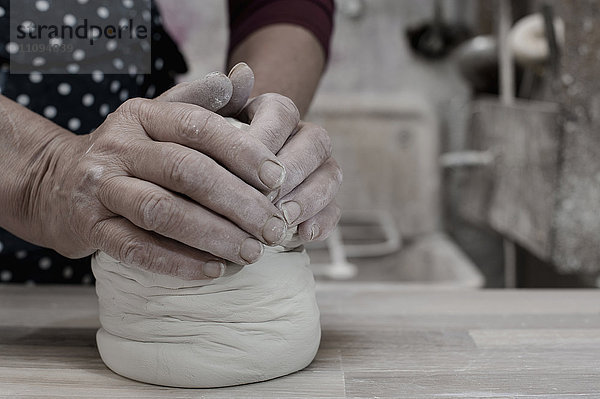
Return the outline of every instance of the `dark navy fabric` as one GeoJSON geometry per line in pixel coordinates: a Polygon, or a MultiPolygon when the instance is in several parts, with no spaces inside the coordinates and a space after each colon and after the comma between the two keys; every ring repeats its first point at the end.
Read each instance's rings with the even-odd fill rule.
{"type": "MultiPolygon", "coordinates": [[[[43,75],[39,74],[8,74],[10,42],[9,29],[9,0],[0,0],[0,65],[1,63],[0,87],[2,94],[59,125],[78,134],[87,134],[101,124],[109,113],[113,111],[128,98],[139,97],[153,98],[173,86],[176,75],[187,71],[185,60],[172,39],[164,29],[158,8],[152,3],[152,45],[152,73],[144,75],[133,74],[105,75],[99,72],[92,74],[43,75]]],[[[0,229],[0,282],[34,283],[89,284],[93,283],[89,257],[76,260],[68,259],[51,250],[35,246],[16,237],[4,230],[0,229]]],[[[122,12],[126,12],[125,4],[133,0],[116,0],[110,10],[111,14],[122,12]]],[[[52,6],[52,0],[47,0],[48,5],[52,6]]],[[[91,7],[91,1],[85,5],[91,7]]]]}

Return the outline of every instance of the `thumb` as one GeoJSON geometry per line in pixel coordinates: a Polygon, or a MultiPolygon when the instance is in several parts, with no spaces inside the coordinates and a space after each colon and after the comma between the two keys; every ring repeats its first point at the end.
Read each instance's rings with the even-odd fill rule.
{"type": "Polygon", "coordinates": [[[224,116],[236,116],[246,104],[250,96],[254,86],[254,74],[251,68],[247,64],[240,62],[232,68],[228,76],[233,86],[233,91],[231,99],[227,105],[218,111],[218,113],[224,116]]]}
{"type": "Polygon", "coordinates": [[[191,104],[200,106],[212,112],[216,112],[228,104],[232,98],[234,90],[232,83],[228,77],[219,72],[213,72],[198,80],[180,83],[156,98],[157,101],[166,102],[178,102],[191,104]]]}
{"type": "Polygon", "coordinates": [[[210,111],[219,113],[224,116],[236,116],[246,104],[254,86],[254,73],[246,63],[239,63],[231,69],[228,77],[219,72],[214,72],[207,75],[202,79],[179,84],[164,93],[156,99],[157,101],[168,102],[179,102],[192,104],[200,106],[210,111]]]}

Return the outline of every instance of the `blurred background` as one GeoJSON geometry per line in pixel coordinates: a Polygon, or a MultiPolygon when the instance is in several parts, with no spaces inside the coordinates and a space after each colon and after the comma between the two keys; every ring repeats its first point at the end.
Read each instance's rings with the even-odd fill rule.
{"type": "MultiPolygon", "coordinates": [[[[336,26],[328,68],[308,118],[324,126],[333,138],[335,155],[345,171],[345,183],[338,199],[344,210],[339,229],[326,243],[309,248],[317,278],[375,281],[391,281],[435,287],[597,287],[600,256],[600,27],[595,23],[600,15],[600,4],[593,0],[560,1],[518,0],[337,0],[336,26]]],[[[198,78],[213,70],[223,70],[227,37],[225,1],[219,0],[159,1],[167,27],[183,48],[192,71],[183,80],[198,78]]]]}

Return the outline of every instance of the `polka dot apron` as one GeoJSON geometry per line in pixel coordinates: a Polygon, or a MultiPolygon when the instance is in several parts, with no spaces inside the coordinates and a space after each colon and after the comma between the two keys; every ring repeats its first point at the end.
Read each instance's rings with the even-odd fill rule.
{"type": "MultiPolygon", "coordinates": [[[[172,86],[176,75],[187,71],[186,62],[175,44],[162,25],[158,8],[152,3],[151,24],[151,41],[152,73],[144,75],[129,72],[125,74],[105,74],[98,70],[88,74],[76,74],[76,66],[61,75],[36,73],[22,74],[10,74],[8,70],[9,58],[15,44],[10,42],[9,22],[10,0],[0,0],[0,87],[2,94],[59,125],[77,134],[87,134],[100,125],[108,114],[129,98],[136,97],[153,98],[172,86]]],[[[0,228],[0,283],[18,283],[93,284],[89,258],[74,260],[63,257],[54,251],[36,246],[19,239],[0,228]]],[[[121,12],[125,14],[135,0],[112,0],[109,7],[98,7],[98,15],[121,12]]],[[[45,12],[52,8],[52,0],[31,1],[34,8],[31,12],[45,12]]],[[[76,6],[92,7],[93,2],[86,0],[73,0],[74,7],[64,19],[76,12],[76,6]]],[[[76,61],[86,56],[74,50],[72,58],[76,61]]],[[[42,59],[34,59],[33,63],[42,63],[42,59]]]]}

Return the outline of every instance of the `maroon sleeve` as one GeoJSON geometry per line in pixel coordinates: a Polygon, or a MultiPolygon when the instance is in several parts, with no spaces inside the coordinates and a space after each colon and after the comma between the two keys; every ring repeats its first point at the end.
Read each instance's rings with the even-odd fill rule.
{"type": "Polygon", "coordinates": [[[298,25],[310,31],[317,39],[323,47],[326,57],[328,57],[331,36],[333,28],[334,0],[229,0],[229,25],[230,29],[229,48],[229,53],[242,41],[252,33],[257,30],[268,25],[279,23],[288,23],[298,25]]]}

